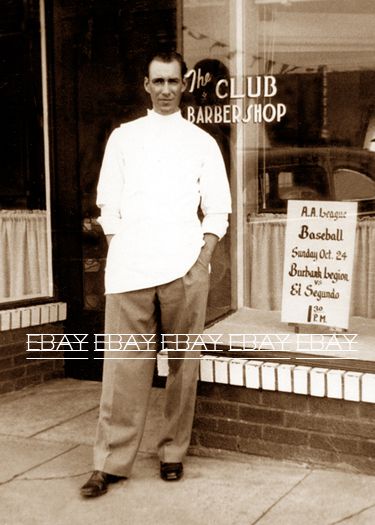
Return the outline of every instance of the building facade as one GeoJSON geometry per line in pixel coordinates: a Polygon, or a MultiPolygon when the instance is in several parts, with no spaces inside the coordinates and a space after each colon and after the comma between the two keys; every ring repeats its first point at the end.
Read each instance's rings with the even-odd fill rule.
{"type": "Polygon", "coordinates": [[[170,47],[182,51],[188,66],[188,87],[183,100],[184,116],[214,135],[223,153],[231,185],[234,207],[228,234],[220,243],[213,259],[208,315],[208,332],[222,335],[221,346],[207,344],[202,361],[200,388],[192,447],[217,448],[325,463],[341,463],[368,471],[374,471],[375,371],[372,354],[375,344],[375,262],[374,258],[375,164],[374,160],[375,116],[374,6],[366,0],[292,0],[288,2],[268,0],[112,0],[86,0],[80,3],[67,0],[12,0],[1,5],[0,48],[3,73],[0,92],[4,118],[2,164],[0,183],[0,390],[6,392],[62,375],[100,380],[101,360],[95,358],[95,333],[102,333],[104,307],[103,284],[106,243],[96,219],[95,190],[106,140],[115,126],[144,114],[148,103],[143,88],[143,58],[152,51],[170,47]],[[315,320],[307,314],[305,323],[293,322],[294,301],[287,302],[292,323],[281,322],[285,271],[284,254],[288,204],[290,200],[307,202],[310,211],[324,209],[324,203],[357,202],[358,210],[352,269],[345,270],[345,257],[333,275],[326,262],[313,260],[313,248],[303,251],[300,278],[330,274],[329,293],[336,294],[339,280],[350,282],[348,323],[333,327],[326,322],[329,311],[342,303],[328,300],[321,310],[321,284],[313,284],[317,290],[306,310],[320,316],[315,320]],[[309,335],[309,346],[280,348],[278,334],[295,341],[309,335]],[[349,334],[354,334],[359,343],[354,354],[347,353],[349,334]],[[237,334],[236,345],[229,344],[232,334],[237,334]],[[68,334],[78,334],[73,345],[68,334]]]}

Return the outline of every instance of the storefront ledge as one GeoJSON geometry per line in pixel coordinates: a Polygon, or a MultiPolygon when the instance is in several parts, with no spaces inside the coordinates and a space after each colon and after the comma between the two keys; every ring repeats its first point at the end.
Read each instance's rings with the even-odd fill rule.
{"type": "MultiPolygon", "coordinates": [[[[358,402],[375,403],[375,374],[316,367],[300,366],[274,362],[268,362],[235,358],[203,355],[200,361],[200,381],[233,385],[253,389],[275,391],[344,400],[358,402]]],[[[159,375],[167,375],[167,369],[166,365],[167,355],[161,357],[164,361],[163,365],[158,367],[159,375]]]]}
{"type": "Polygon", "coordinates": [[[0,332],[33,326],[56,322],[65,320],[67,315],[67,304],[63,302],[57,302],[5,310],[0,311],[0,332]]]}

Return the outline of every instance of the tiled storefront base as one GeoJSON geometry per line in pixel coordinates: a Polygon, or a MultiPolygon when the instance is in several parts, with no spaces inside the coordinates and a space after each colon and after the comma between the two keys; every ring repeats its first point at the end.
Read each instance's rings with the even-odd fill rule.
{"type": "Polygon", "coordinates": [[[192,446],[197,449],[204,448],[222,449],[283,459],[296,460],[312,464],[353,469],[367,473],[375,474],[375,414],[373,374],[362,374],[351,376],[347,379],[344,371],[296,367],[285,369],[285,365],[274,363],[262,363],[236,359],[230,360],[206,356],[201,362],[201,379],[198,389],[197,407],[192,439],[192,446]],[[248,367],[254,368],[250,374],[248,367]]]}
{"type": "Polygon", "coordinates": [[[362,401],[375,404],[375,374],[350,371],[334,368],[327,368],[288,364],[273,361],[269,362],[260,360],[224,357],[206,355],[201,357],[200,368],[200,377],[202,381],[243,386],[250,389],[258,389],[291,393],[300,394],[307,394],[317,397],[326,397],[336,399],[344,399],[348,401],[362,401]]]}
{"type": "Polygon", "coordinates": [[[46,353],[39,353],[38,359],[28,359],[27,348],[28,334],[63,334],[63,321],[66,317],[66,303],[50,303],[48,304],[0,311],[0,394],[21,389],[27,386],[41,383],[51,379],[59,378],[64,376],[64,352],[54,352],[52,360],[46,353]]]}

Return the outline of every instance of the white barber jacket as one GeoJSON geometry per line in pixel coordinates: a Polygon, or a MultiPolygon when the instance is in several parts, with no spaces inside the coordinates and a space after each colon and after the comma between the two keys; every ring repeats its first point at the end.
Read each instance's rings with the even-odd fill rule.
{"type": "Polygon", "coordinates": [[[183,118],[179,112],[164,117],[151,110],[146,116],[122,125],[113,131],[106,146],[97,191],[97,203],[101,210],[100,222],[105,234],[114,234],[108,250],[105,278],[105,293],[117,293],[151,287],[170,282],[184,275],[195,262],[202,246],[204,233],[212,233],[221,238],[227,229],[227,215],[231,210],[230,192],[224,162],[216,141],[207,133],[183,118]],[[204,216],[202,224],[196,213],[200,204],[204,216]]]}

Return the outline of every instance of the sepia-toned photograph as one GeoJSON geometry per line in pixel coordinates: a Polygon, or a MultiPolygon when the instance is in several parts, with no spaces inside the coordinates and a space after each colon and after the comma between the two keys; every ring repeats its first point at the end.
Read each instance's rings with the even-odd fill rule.
{"type": "Polygon", "coordinates": [[[375,521],[375,6],[374,0],[0,0],[0,102],[2,122],[0,189],[0,520],[3,525],[104,525],[373,525],[375,521]]]}

